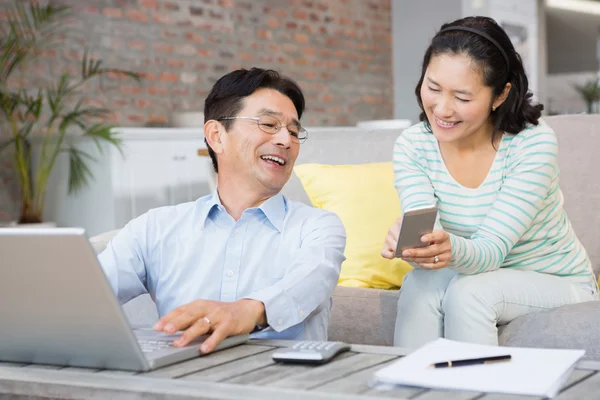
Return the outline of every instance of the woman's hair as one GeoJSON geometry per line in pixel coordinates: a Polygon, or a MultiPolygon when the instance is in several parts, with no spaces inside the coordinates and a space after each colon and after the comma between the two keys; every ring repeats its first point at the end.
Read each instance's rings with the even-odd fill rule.
{"type": "Polygon", "coordinates": [[[516,51],[507,34],[492,18],[476,16],[460,19],[448,24],[444,24],[432,40],[424,56],[421,76],[415,91],[421,111],[420,120],[425,122],[430,130],[430,124],[425,114],[420,91],[426,70],[432,57],[444,54],[461,55],[466,55],[476,62],[482,71],[484,84],[492,88],[494,98],[502,93],[507,82],[511,82],[511,88],[507,98],[495,111],[491,111],[492,122],[494,126],[494,132],[493,143],[498,131],[516,134],[523,130],[527,124],[537,125],[544,105],[538,104],[532,104],[532,94],[529,90],[527,78],[520,55],[516,51]]]}

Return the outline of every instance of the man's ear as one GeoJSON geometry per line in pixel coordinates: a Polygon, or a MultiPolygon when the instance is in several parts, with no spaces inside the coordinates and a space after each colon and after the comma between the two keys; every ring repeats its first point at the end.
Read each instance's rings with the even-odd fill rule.
{"type": "Polygon", "coordinates": [[[204,132],[205,138],[209,145],[217,155],[223,152],[223,145],[221,136],[224,132],[224,128],[218,121],[214,120],[208,120],[204,125],[204,132]]]}
{"type": "Polygon", "coordinates": [[[493,102],[492,106],[492,110],[494,110],[499,107],[504,103],[507,98],[512,87],[511,83],[507,82],[503,90],[500,94],[493,102]]]}

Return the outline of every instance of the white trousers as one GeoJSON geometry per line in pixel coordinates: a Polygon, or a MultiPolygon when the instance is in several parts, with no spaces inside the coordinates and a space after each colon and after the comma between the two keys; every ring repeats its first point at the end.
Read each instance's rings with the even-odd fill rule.
{"type": "Polygon", "coordinates": [[[530,271],[526,271],[504,268],[495,271],[472,275],[461,275],[447,268],[431,270],[416,268],[407,274],[400,290],[394,338],[394,346],[415,348],[439,337],[467,342],[494,345],[498,344],[498,325],[503,325],[522,315],[548,310],[564,305],[594,300],[598,299],[597,285],[588,285],[573,283],[562,277],[530,271]]]}

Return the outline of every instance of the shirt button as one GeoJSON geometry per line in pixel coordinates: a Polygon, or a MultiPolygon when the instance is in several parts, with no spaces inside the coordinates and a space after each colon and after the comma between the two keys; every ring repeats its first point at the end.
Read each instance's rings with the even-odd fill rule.
{"type": "Polygon", "coordinates": [[[283,324],[283,320],[281,319],[280,318],[277,322],[278,326],[284,325],[283,324]]]}
{"type": "Polygon", "coordinates": [[[299,313],[301,317],[304,317],[305,315],[304,311],[302,310],[301,309],[299,313]]]}
{"type": "Polygon", "coordinates": [[[228,270],[226,273],[228,277],[232,277],[234,274],[235,273],[231,270],[228,270]]]}

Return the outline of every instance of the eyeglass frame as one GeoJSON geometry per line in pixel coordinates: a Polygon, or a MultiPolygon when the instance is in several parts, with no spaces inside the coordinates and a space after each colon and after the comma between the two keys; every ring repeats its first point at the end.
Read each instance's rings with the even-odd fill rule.
{"type": "MultiPolygon", "coordinates": [[[[252,120],[256,122],[257,126],[261,131],[271,135],[275,135],[279,132],[281,128],[285,126],[289,134],[290,131],[288,127],[293,124],[283,125],[277,117],[269,116],[273,118],[278,122],[275,132],[271,133],[266,131],[260,127],[260,123],[259,122],[261,117],[239,116],[234,117],[221,117],[217,119],[217,121],[228,120],[244,119],[248,120],[252,120]]],[[[299,124],[296,125],[300,128],[298,134],[304,133],[306,137],[302,138],[297,137],[295,138],[299,141],[296,143],[300,144],[304,143],[308,138],[308,133],[306,129],[299,124]]],[[[290,134],[291,137],[294,138],[294,136],[290,134]]]]}

